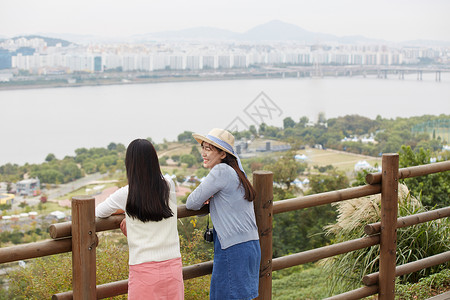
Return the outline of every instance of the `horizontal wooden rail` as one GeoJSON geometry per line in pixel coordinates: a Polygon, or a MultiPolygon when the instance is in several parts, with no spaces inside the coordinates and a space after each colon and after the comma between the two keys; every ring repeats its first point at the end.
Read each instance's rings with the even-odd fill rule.
{"type": "Polygon", "coordinates": [[[210,274],[212,273],[213,263],[213,261],[206,261],[208,262],[204,262],[189,266],[183,267],[183,280],[187,280],[199,277],[210,274]]]}
{"type": "MultiPolygon", "coordinates": [[[[450,170],[450,160],[448,161],[440,162],[429,164],[404,168],[399,169],[398,174],[400,179],[415,177],[441,172],[448,171],[450,170]]],[[[367,174],[365,179],[368,184],[377,184],[381,182],[382,175],[381,172],[375,173],[367,174]]]]}
{"type": "Polygon", "coordinates": [[[378,293],[378,288],[377,284],[372,286],[365,286],[348,292],[337,295],[330,297],[324,299],[326,300],[356,300],[364,298],[378,293]]]}
{"type": "MultiPolygon", "coordinates": [[[[97,299],[101,299],[118,296],[120,295],[127,294],[128,288],[128,280],[123,280],[104,284],[96,286],[97,299]]],[[[68,291],[61,293],[55,294],[52,296],[52,300],[73,300],[73,291],[68,291]]]]}
{"type": "Polygon", "coordinates": [[[275,271],[319,260],[325,258],[361,249],[379,244],[380,240],[380,235],[373,235],[372,236],[356,239],[344,242],[310,250],[277,258],[273,259],[272,269],[275,271]]]}
{"type": "Polygon", "coordinates": [[[296,210],[332,203],[366,196],[377,194],[381,192],[381,185],[367,185],[350,188],[317,194],[300,197],[289,199],[277,201],[273,203],[273,213],[276,214],[296,210]]]}
{"type": "MultiPolygon", "coordinates": [[[[396,267],[395,272],[396,277],[411,273],[430,267],[444,263],[450,261],[450,251],[449,251],[429,257],[412,262],[402,265],[396,267]]],[[[366,286],[377,284],[379,279],[379,271],[371,274],[364,276],[362,280],[366,286]]]]}
{"type": "MultiPolygon", "coordinates": [[[[444,208],[438,209],[413,215],[402,217],[397,219],[397,228],[401,228],[419,224],[438,219],[444,218],[450,216],[450,207],[446,207],[444,208]]],[[[376,222],[378,223],[367,224],[364,229],[364,231],[367,235],[378,234],[381,229],[381,222],[376,222]]]]}
{"type": "MultiPolygon", "coordinates": [[[[121,221],[125,217],[123,213],[122,215],[113,215],[107,218],[96,218],[96,232],[118,229],[121,221]]],[[[72,222],[64,222],[50,225],[49,229],[50,235],[53,239],[63,238],[71,236],[71,230],[72,222]]],[[[196,211],[186,209],[186,205],[179,205],[177,209],[177,214],[178,218],[182,218],[197,215],[208,214],[208,207],[205,207],[200,210],[196,211]]]]}
{"type": "MultiPolygon", "coordinates": [[[[126,294],[128,289],[128,280],[120,280],[122,281],[113,282],[97,286],[97,299],[102,299],[116,296],[126,294]]],[[[201,263],[184,267],[183,268],[183,279],[187,280],[202,276],[207,275],[212,273],[213,262],[211,261],[201,263]]],[[[52,296],[52,300],[69,300],[73,299],[73,291],[66,291],[68,292],[59,293],[52,296]]]]}
{"type": "Polygon", "coordinates": [[[52,240],[48,240],[14,246],[4,248],[0,248],[0,264],[22,260],[40,257],[62,253],[69,252],[72,250],[72,238],[64,238],[66,239],[52,240]]]}
{"type": "MultiPolygon", "coordinates": [[[[96,232],[106,231],[116,229],[118,229],[121,221],[123,220],[125,216],[123,213],[119,215],[113,215],[107,218],[96,218],[96,232]]],[[[64,222],[62,223],[56,223],[49,226],[49,232],[50,236],[54,239],[69,237],[72,235],[72,222],[64,222]]]]}

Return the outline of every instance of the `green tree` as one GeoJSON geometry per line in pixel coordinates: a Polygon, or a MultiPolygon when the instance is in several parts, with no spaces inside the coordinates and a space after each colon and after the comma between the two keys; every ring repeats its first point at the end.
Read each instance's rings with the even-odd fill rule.
{"type": "MultiPolygon", "coordinates": [[[[424,206],[435,207],[433,206],[442,207],[450,206],[450,200],[448,195],[450,195],[450,171],[436,173],[402,180],[399,182],[404,182],[408,187],[413,195],[421,200],[424,206]]],[[[413,151],[410,146],[402,146],[399,155],[399,167],[402,168],[415,166],[429,164],[432,156],[431,150],[425,150],[421,148],[416,151],[413,151]]],[[[440,161],[446,161],[448,158],[442,155],[440,161]]]]}
{"type": "Polygon", "coordinates": [[[299,123],[297,123],[297,127],[298,126],[301,128],[303,128],[307,126],[305,125],[309,123],[309,118],[305,116],[304,116],[300,118],[299,123]]]}
{"type": "Polygon", "coordinates": [[[192,143],[196,143],[196,140],[195,140],[192,135],[194,133],[190,131],[184,131],[183,133],[179,134],[177,138],[179,142],[185,142],[192,143]]]}
{"type": "Polygon", "coordinates": [[[69,182],[82,177],[83,175],[81,171],[76,164],[72,161],[68,161],[68,162],[62,164],[61,168],[60,168],[62,173],[64,177],[64,182],[69,182]]]}
{"type": "MultiPolygon", "coordinates": [[[[274,257],[278,257],[311,249],[324,246],[330,242],[330,237],[323,234],[323,226],[327,225],[335,221],[336,214],[333,208],[327,205],[298,210],[274,215],[273,230],[273,249],[274,257]]],[[[293,198],[293,196],[287,195],[284,199],[293,198]]]]}
{"type": "Polygon", "coordinates": [[[42,183],[53,183],[57,184],[64,183],[64,176],[59,170],[55,169],[45,168],[47,169],[41,169],[34,171],[31,173],[32,177],[38,177],[42,183]]]}
{"type": "Polygon", "coordinates": [[[195,157],[195,158],[197,162],[198,163],[199,163],[203,162],[203,158],[199,150],[199,147],[197,145],[193,145],[195,146],[192,146],[190,154],[195,157]]]}
{"type": "Polygon", "coordinates": [[[167,161],[168,157],[166,156],[162,156],[164,157],[159,158],[159,162],[161,166],[167,166],[167,161]]]}
{"type": "Polygon", "coordinates": [[[208,175],[209,171],[208,169],[202,167],[202,168],[197,169],[195,173],[195,174],[198,178],[202,178],[208,175]]]}
{"type": "MultiPolygon", "coordinates": [[[[278,214],[274,216],[274,231],[273,235],[274,247],[274,256],[280,256],[311,249],[323,246],[331,242],[330,237],[325,235],[323,231],[323,227],[336,221],[336,210],[330,205],[322,205],[305,209],[278,214]]],[[[333,170],[327,174],[323,174],[310,176],[310,188],[309,194],[321,193],[348,187],[348,180],[344,173],[333,170]]],[[[290,195],[284,195],[282,199],[291,198],[290,195]]]]}
{"type": "Polygon", "coordinates": [[[45,159],[45,161],[50,162],[56,159],[56,156],[53,154],[51,153],[47,155],[45,159]]]}
{"type": "Polygon", "coordinates": [[[126,152],[126,148],[123,144],[119,143],[116,145],[116,151],[119,153],[124,153],[126,152]]]}
{"type": "Polygon", "coordinates": [[[249,130],[250,131],[252,135],[256,137],[257,135],[257,131],[255,126],[254,125],[250,125],[249,130]]]}
{"type": "Polygon", "coordinates": [[[295,160],[293,152],[288,152],[275,162],[271,164],[266,166],[265,169],[273,172],[274,181],[280,184],[284,185],[289,189],[293,181],[298,177],[299,173],[303,172],[306,168],[306,164],[298,162],[295,160]]]}
{"type": "Polygon", "coordinates": [[[189,154],[185,154],[180,157],[180,162],[183,163],[187,164],[187,167],[191,167],[195,164],[197,160],[196,159],[193,155],[189,154]]]}
{"type": "Polygon", "coordinates": [[[296,124],[294,120],[290,117],[288,117],[283,120],[283,125],[284,129],[291,128],[293,128],[296,124]]]}
{"type": "Polygon", "coordinates": [[[117,148],[117,144],[116,144],[112,142],[107,146],[108,151],[109,150],[116,150],[117,148]]]}
{"type": "Polygon", "coordinates": [[[325,192],[342,189],[349,187],[349,181],[347,177],[344,172],[334,169],[326,174],[317,174],[309,176],[310,184],[309,182],[310,190],[310,194],[322,193],[325,192]]]}

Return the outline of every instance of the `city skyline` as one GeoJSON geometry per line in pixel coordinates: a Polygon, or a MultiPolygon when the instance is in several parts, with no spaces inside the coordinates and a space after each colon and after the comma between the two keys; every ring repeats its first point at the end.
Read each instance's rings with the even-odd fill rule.
{"type": "Polygon", "coordinates": [[[416,0],[409,1],[399,0],[391,1],[383,0],[375,2],[363,0],[357,1],[352,0],[334,1],[330,0],[306,1],[232,1],[218,3],[202,0],[184,1],[178,0],[149,2],[138,0],[130,0],[125,3],[102,0],[92,1],[81,0],[69,1],[46,0],[37,2],[30,0],[3,0],[0,5],[0,36],[7,38],[20,35],[48,33],[90,35],[105,37],[121,37],[165,31],[178,30],[206,26],[242,33],[256,26],[275,20],[297,25],[305,30],[342,36],[360,35],[370,38],[397,42],[420,39],[429,40],[450,41],[450,23],[447,14],[450,9],[450,1],[434,0],[425,2],[416,0]]]}

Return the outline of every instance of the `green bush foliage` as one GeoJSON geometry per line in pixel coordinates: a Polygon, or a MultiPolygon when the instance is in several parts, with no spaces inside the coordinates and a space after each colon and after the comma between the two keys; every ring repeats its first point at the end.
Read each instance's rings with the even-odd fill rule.
{"type": "MultiPolygon", "coordinates": [[[[450,250],[450,222],[449,218],[445,218],[408,227],[398,229],[397,252],[397,265],[401,265],[450,250]]],[[[361,287],[361,279],[366,275],[378,271],[379,265],[379,244],[371,247],[347,253],[324,260],[324,264],[332,276],[330,283],[330,292],[342,292],[361,287]]],[[[363,237],[365,224],[380,222],[380,194],[345,201],[337,204],[338,215],[337,224],[327,226],[327,232],[333,236],[336,243],[363,237]]],[[[421,202],[411,196],[406,186],[399,184],[399,204],[398,217],[420,213],[426,211],[421,202]]],[[[399,277],[399,283],[414,283],[425,277],[440,271],[449,265],[444,264],[399,277]]]]}
{"type": "Polygon", "coordinates": [[[450,269],[445,269],[440,272],[421,279],[417,283],[413,284],[409,283],[404,284],[396,283],[396,294],[395,298],[398,300],[407,300],[411,299],[420,300],[424,300],[443,293],[450,290],[450,269]]]}
{"type": "MultiPolygon", "coordinates": [[[[189,240],[180,235],[180,242],[183,262],[183,266],[193,265],[199,263],[209,261],[213,259],[213,250],[210,244],[203,240],[203,231],[197,228],[192,231],[190,239],[189,240]],[[205,247],[206,243],[208,247],[205,247]]],[[[211,275],[209,275],[186,280],[184,282],[185,300],[205,300],[209,299],[209,291],[211,275]]]]}
{"type": "MultiPolygon", "coordinates": [[[[443,207],[450,206],[450,200],[449,196],[450,192],[450,171],[446,171],[418,177],[409,178],[399,181],[405,183],[415,197],[420,197],[423,204],[429,207],[443,207]]],[[[431,150],[427,150],[420,148],[413,151],[411,147],[403,145],[399,155],[399,167],[402,168],[429,164],[433,156],[431,150]]],[[[450,158],[450,154],[447,150],[447,153],[443,153],[440,157],[435,160],[439,161],[445,161],[450,158]]]]}
{"type": "Polygon", "coordinates": [[[304,266],[298,266],[283,270],[273,272],[272,291],[272,299],[281,300],[304,300],[323,299],[327,297],[327,285],[328,277],[324,269],[319,266],[313,265],[306,265],[304,266]]]}
{"type": "MultiPolygon", "coordinates": [[[[0,293],[0,299],[49,299],[55,294],[72,290],[72,260],[71,253],[66,253],[28,260],[25,267],[16,267],[7,275],[8,289],[3,289],[0,293]]],[[[99,233],[100,242],[96,254],[97,285],[128,279],[128,250],[125,237],[115,231],[99,233]]],[[[180,244],[184,267],[206,261],[212,260],[212,249],[205,249],[201,230],[195,228],[190,235],[189,240],[180,235],[180,244]]],[[[210,275],[185,281],[185,300],[209,299],[210,275]]],[[[126,295],[114,297],[114,299],[127,299],[126,295]]]]}
{"type": "MultiPolygon", "coordinates": [[[[55,294],[67,291],[72,290],[72,256],[70,252],[61,254],[28,260],[25,267],[18,267],[8,274],[8,290],[4,292],[4,299],[49,299],[55,294]]],[[[127,249],[120,245],[111,242],[107,242],[98,246],[97,257],[97,284],[102,284],[115,281],[123,280],[128,278],[128,253],[127,249]]],[[[123,297],[117,297],[114,299],[127,299],[124,295],[123,297]]]]}

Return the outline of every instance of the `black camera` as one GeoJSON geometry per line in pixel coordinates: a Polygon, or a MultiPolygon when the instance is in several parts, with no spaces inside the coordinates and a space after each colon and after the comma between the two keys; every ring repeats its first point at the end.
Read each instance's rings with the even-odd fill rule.
{"type": "Polygon", "coordinates": [[[213,229],[211,228],[210,230],[208,227],[204,233],[204,237],[205,241],[209,242],[213,242],[213,229]]]}

